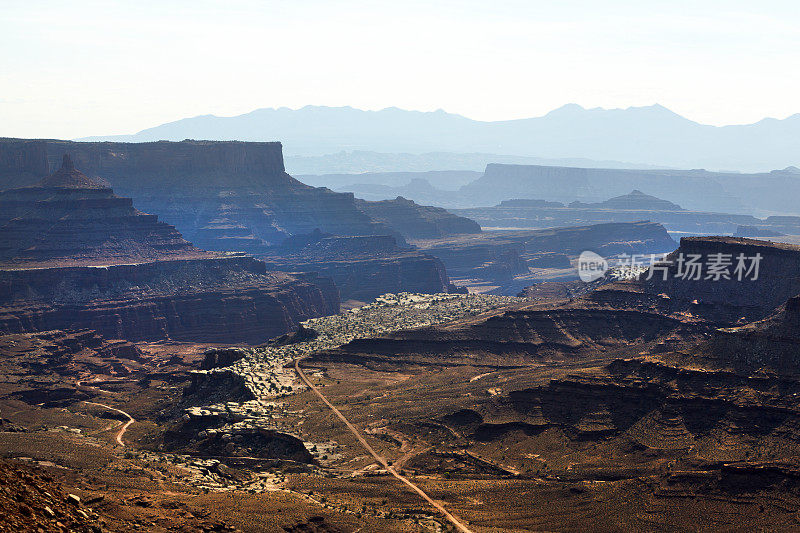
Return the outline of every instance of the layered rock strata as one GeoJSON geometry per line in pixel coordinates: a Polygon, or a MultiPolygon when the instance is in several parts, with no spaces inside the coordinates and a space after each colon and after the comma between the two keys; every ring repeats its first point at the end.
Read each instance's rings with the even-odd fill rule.
{"type": "Polygon", "coordinates": [[[61,169],[33,186],[0,192],[0,228],[0,333],[17,333],[46,330],[91,328],[110,338],[143,339],[173,339],[212,342],[262,342],[295,328],[302,319],[338,312],[338,293],[330,280],[312,275],[290,276],[280,272],[267,272],[264,263],[242,255],[205,252],[194,247],[173,227],[134,209],[130,198],[120,198],[101,183],[78,172],[66,155],[61,169]]]}
{"type": "Polygon", "coordinates": [[[702,320],[724,325],[737,325],[768,317],[790,298],[800,294],[800,246],[734,237],[688,237],[681,239],[680,247],[637,279],[608,284],[591,294],[588,302],[605,307],[635,307],[683,317],[689,320],[702,320]]]}
{"type": "Polygon", "coordinates": [[[661,225],[649,222],[636,222],[524,231],[499,231],[485,232],[476,236],[459,236],[442,239],[432,239],[412,241],[420,250],[440,258],[453,277],[463,277],[484,276],[499,279],[528,271],[528,261],[532,262],[531,268],[541,264],[542,258],[554,253],[571,256],[576,256],[588,250],[607,256],[623,253],[636,254],[667,252],[674,249],[674,242],[661,225]]]}
{"type": "Polygon", "coordinates": [[[406,246],[400,246],[392,236],[335,237],[317,233],[300,240],[296,240],[261,256],[270,268],[292,272],[315,272],[334,281],[343,300],[369,301],[388,291],[399,292],[417,292],[434,293],[447,292],[452,289],[444,266],[439,259],[406,246]]]}
{"type": "Polygon", "coordinates": [[[279,243],[289,236],[311,232],[317,228],[330,233],[344,235],[398,234],[384,225],[374,221],[357,207],[352,194],[335,193],[327,189],[306,186],[285,173],[280,143],[256,143],[197,141],[137,143],[89,143],[47,140],[0,139],[0,184],[0,188],[32,185],[46,174],[48,168],[55,168],[63,153],[70,153],[77,166],[90,177],[102,176],[120,195],[131,198],[138,208],[157,215],[166,222],[176,227],[187,239],[203,249],[255,252],[265,246],[279,243]]]}

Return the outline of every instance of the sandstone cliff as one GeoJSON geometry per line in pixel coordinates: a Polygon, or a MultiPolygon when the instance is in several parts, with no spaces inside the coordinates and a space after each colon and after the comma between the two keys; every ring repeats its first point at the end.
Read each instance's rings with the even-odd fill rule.
{"type": "Polygon", "coordinates": [[[69,157],[64,155],[62,169],[40,181],[34,186],[0,191],[0,265],[10,268],[19,268],[28,263],[33,263],[37,266],[75,264],[104,264],[116,262],[131,262],[170,257],[215,257],[194,247],[180,235],[174,227],[159,221],[156,216],[142,213],[133,208],[132,199],[118,197],[104,184],[77,171],[69,157]]]}
{"type": "Polygon", "coordinates": [[[209,253],[193,247],[173,227],[134,209],[130,198],[120,198],[101,183],[77,171],[65,155],[61,169],[33,186],[0,192],[0,333],[18,333],[47,330],[91,328],[108,337],[155,340],[167,338],[209,342],[262,342],[293,329],[304,319],[338,312],[338,293],[330,280],[312,275],[291,276],[278,272],[267,272],[263,262],[236,254],[209,253]]]}
{"type": "Polygon", "coordinates": [[[789,299],[800,294],[800,246],[733,237],[687,237],[681,239],[680,247],[666,257],[665,261],[642,275],[637,280],[612,283],[591,294],[589,300],[600,306],[625,307],[653,310],[663,313],[683,316],[689,319],[710,321],[720,325],[734,325],[762,319],[772,314],[789,299]],[[715,275],[708,267],[717,258],[725,262],[720,275],[715,275]],[[697,267],[688,266],[688,262],[694,256],[697,267]],[[740,255],[744,269],[737,273],[740,255]]]}
{"type": "Polygon", "coordinates": [[[283,246],[274,248],[261,256],[270,268],[293,272],[314,272],[333,279],[343,300],[369,301],[387,292],[417,292],[432,293],[447,292],[451,289],[445,267],[439,259],[406,246],[400,246],[392,236],[335,237],[319,233],[313,233],[301,239],[292,239],[283,246]]]}
{"type": "Polygon", "coordinates": [[[175,226],[189,240],[201,248],[213,250],[256,251],[267,245],[278,243],[290,235],[308,233],[318,228],[329,233],[344,235],[397,234],[392,229],[371,219],[357,207],[352,194],[335,193],[327,189],[308,187],[285,173],[280,143],[255,143],[198,141],[135,143],[90,143],[44,140],[1,139],[0,147],[0,188],[32,185],[46,174],[48,168],[55,169],[63,154],[70,153],[78,168],[90,177],[102,176],[120,195],[132,198],[138,209],[156,214],[164,221],[175,226]]]}
{"type": "Polygon", "coordinates": [[[301,320],[338,312],[338,295],[332,282],[324,278],[292,276],[277,272],[266,272],[264,264],[247,256],[210,259],[168,260],[100,267],[76,267],[0,270],[0,333],[17,333],[55,329],[91,328],[108,337],[135,340],[171,339],[200,342],[241,343],[259,343],[296,328],[301,320]]]}

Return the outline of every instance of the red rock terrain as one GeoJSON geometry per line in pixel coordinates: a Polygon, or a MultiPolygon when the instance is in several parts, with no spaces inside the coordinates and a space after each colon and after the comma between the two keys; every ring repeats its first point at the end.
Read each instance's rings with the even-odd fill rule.
{"type": "Polygon", "coordinates": [[[800,487],[797,483],[800,451],[800,381],[796,362],[800,305],[796,296],[780,302],[784,295],[798,294],[793,273],[798,270],[797,250],[781,245],[730,238],[685,238],[680,249],[695,252],[764,254],[760,279],[753,284],[717,289],[711,280],[649,284],[646,279],[613,283],[581,297],[570,284],[539,292],[540,303],[523,304],[490,317],[476,317],[445,325],[356,340],[336,349],[318,353],[304,364],[327,373],[325,394],[333,404],[345,408],[349,421],[396,445],[382,447],[415,480],[444,476],[453,490],[441,489],[441,499],[474,530],[685,530],[699,527],[714,531],[795,530],[800,516],[800,487]],[[386,376],[385,385],[359,391],[358,375],[386,376]],[[768,318],[735,327],[725,327],[744,310],[768,318]],[[399,383],[388,378],[399,374],[412,376],[399,383]],[[683,304],[703,309],[688,315],[683,304]]]}
{"type": "MultiPolygon", "coordinates": [[[[134,204],[176,227],[189,241],[206,250],[247,252],[291,271],[322,273],[335,279],[343,299],[368,300],[385,292],[406,290],[435,292],[447,290],[448,282],[443,266],[433,258],[407,249],[403,236],[442,236],[481,231],[476,223],[437,208],[420,206],[410,202],[359,202],[350,194],[336,193],[324,188],[308,187],[285,173],[280,143],[258,143],[194,141],[145,143],[76,143],[63,141],[6,139],[0,141],[0,186],[33,185],[60,154],[67,150],[90,179],[100,177],[122,194],[133,199],[134,204]],[[302,257],[280,246],[285,240],[316,233],[339,237],[341,246],[317,247],[309,257],[302,257]],[[393,251],[384,246],[374,261],[362,252],[354,252],[348,237],[389,236],[396,241],[393,251]],[[364,280],[363,286],[356,287],[358,279],[364,280]]],[[[84,190],[81,208],[105,198],[105,217],[130,216],[130,199],[106,198],[111,190],[84,190]],[[111,203],[118,213],[112,213],[111,203]]],[[[32,221],[8,223],[8,238],[29,238],[38,227],[32,221]]],[[[66,236],[64,247],[76,240],[67,234],[86,231],[79,220],[53,227],[66,236]]],[[[8,201],[24,205],[36,192],[29,188],[19,190],[8,201]]],[[[171,240],[164,234],[159,249],[167,252],[171,240]]],[[[144,214],[125,222],[144,221],[144,214]]],[[[132,249],[131,242],[116,247],[132,249]]],[[[56,202],[50,210],[57,216],[56,202]]]]}
{"type": "MultiPolygon", "coordinates": [[[[647,273],[636,280],[608,284],[592,294],[588,301],[602,307],[632,307],[651,310],[692,320],[703,320],[722,325],[742,324],[770,316],[781,305],[800,293],[800,246],[733,237],[689,237],[681,239],[680,247],[665,258],[666,263],[654,270],[652,276],[647,273]],[[704,265],[714,254],[723,254],[730,263],[726,276],[716,280],[708,280],[708,270],[703,270],[698,280],[695,275],[679,276],[679,257],[700,256],[704,265]],[[760,255],[757,275],[743,271],[740,281],[736,272],[737,258],[741,253],[746,259],[760,255]]],[[[749,259],[744,264],[748,270],[752,263],[749,259]]],[[[682,271],[688,273],[687,266],[682,271]]]]}
{"type": "Polygon", "coordinates": [[[110,189],[77,171],[65,155],[63,168],[34,186],[0,192],[0,262],[0,333],[17,333],[57,329],[79,329],[89,327],[107,336],[136,340],[168,338],[210,342],[261,342],[295,328],[301,320],[338,311],[338,295],[330,280],[313,276],[291,276],[278,272],[267,273],[264,264],[249,257],[201,251],[190,244],[172,227],[134,209],[130,199],[116,197],[110,189]]]}

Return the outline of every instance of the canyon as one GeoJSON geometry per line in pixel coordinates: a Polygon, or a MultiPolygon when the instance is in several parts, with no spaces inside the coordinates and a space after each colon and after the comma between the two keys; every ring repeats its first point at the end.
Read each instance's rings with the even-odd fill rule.
{"type": "Polygon", "coordinates": [[[359,202],[351,195],[305,185],[285,173],[280,143],[254,143],[193,141],[143,143],[83,143],[67,141],[0,139],[0,186],[22,187],[26,190],[40,179],[64,152],[68,152],[78,167],[92,179],[101,178],[104,185],[129,198],[137,208],[154,214],[177,230],[197,247],[218,252],[243,252],[268,261],[275,268],[313,274],[323,272],[336,280],[342,299],[366,301],[390,290],[438,292],[448,290],[449,284],[445,270],[435,258],[412,250],[407,246],[405,237],[434,236],[479,232],[478,224],[438,208],[422,206],[400,199],[390,202],[359,202]],[[305,258],[295,253],[282,257],[297,241],[320,233],[342,238],[310,251],[305,258]],[[377,241],[388,235],[397,245],[381,247],[380,257],[365,257],[366,251],[347,245],[355,236],[367,242],[371,236],[377,241]],[[372,280],[355,290],[352,281],[359,277],[372,280]]]}
{"type": "Polygon", "coordinates": [[[0,333],[22,333],[51,330],[91,328],[109,337],[137,340],[170,338],[211,342],[261,342],[292,329],[303,319],[338,312],[339,298],[332,281],[312,275],[289,276],[283,273],[268,273],[265,264],[243,255],[201,251],[185,240],[175,228],[135,209],[130,198],[117,197],[109,188],[76,170],[70,158],[64,155],[61,169],[32,186],[0,191],[0,333]]]}
{"type": "Polygon", "coordinates": [[[623,254],[639,254],[643,256],[670,251],[676,244],[661,224],[641,222],[614,223],[535,230],[486,231],[478,235],[465,235],[434,239],[418,239],[410,241],[421,251],[439,258],[445,266],[453,283],[483,292],[487,290],[513,295],[534,282],[573,279],[578,279],[574,263],[581,253],[588,250],[607,257],[623,254]]]}
{"type": "MultiPolygon", "coordinates": [[[[67,513],[55,498],[28,489],[21,498],[30,509],[12,515],[18,523],[67,521],[75,529],[102,523],[105,530],[288,531],[439,531],[455,523],[470,531],[687,529],[712,513],[720,529],[794,529],[800,513],[797,473],[800,372],[796,359],[800,318],[800,246],[738,237],[694,236],[675,242],[663,225],[645,219],[538,229],[486,231],[467,218],[400,198],[372,203],[294,183],[278,162],[280,146],[193,142],[154,144],[146,149],[119,146],[119,161],[94,145],[117,177],[88,173],[61,153],[61,168],[41,178],[38,163],[49,148],[33,143],[2,162],[23,184],[0,192],[0,454],[13,459],[0,465],[0,474],[19,471],[56,480],[72,494],[67,513]],[[216,250],[205,250],[162,217],[141,212],[138,199],[120,196],[114,180],[158,189],[149,164],[183,176],[159,190],[156,205],[178,190],[171,211],[216,250]],[[215,198],[203,218],[192,221],[188,211],[200,194],[180,181],[201,173],[215,198]],[[608,258],[611,267],[592,282],[578,281],[576,268],[586,250],[608,258]],[[267,220],[247,209],[245,195],[268,212],[272,229],[255,231],[267,220]],[[652,256],[653,261],[631,270],[617,257],[652,256]],[[688,258],[700,258],[700,270],[688,272],[688,258]],[[328,214],[315,212],[315,201],[327,201],[328,214]],[[224,203],[231,180],[242,186],[224,203]],[[269,201],[294,207],[281,214],[269,201]]],[[[692,213],[673,203],[637,191],[600,202],[553,205],[555,200],[510,200],[502,208],[614,212],[692,213]]]]}

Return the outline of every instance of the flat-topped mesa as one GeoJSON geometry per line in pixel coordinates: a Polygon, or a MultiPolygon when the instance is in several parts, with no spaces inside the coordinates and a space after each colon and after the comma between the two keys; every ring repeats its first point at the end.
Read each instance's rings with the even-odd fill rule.
{"type": "Polygon", "coordinates": [[[23,333],[59,329],[95,329],[106,337],[136,340],[173,339],[200,342],[259,343],[292,330],[304,319],[339,312],[338,293],[330,280],[313,276],[291,276],[281,272],[267,272],[265,264],[251,257],[200,250],[184,239],[175,228],[135,209],[130,198],[119,198],[99,180],[89,178],[76,169],[68,155],[64,157],[61,169],[34,185],[0,192],[0,333],[23,333]]]}
{"type": "Polygon", "coordinates": [[[285,173],[281,144],[276,142],[199,141],[132,143],[10,139],[0,139],[0,188],[34,185],[42,176],[40,172],[69,152],[76,165],[88,176],[103,176],[119,195],[132,198],[138,208],[157,215],[163,220],[173,225],[188,239],[199,247],[210,250],[255,252],[270,245],[278,244],[289,236],[311,232],[315,229],[338,235],[398,234],[384,224],[374,221],[357,207],[353,195],[307,186],[285,173]]]}
{"type": "Polygon", "coordinates": [[[33,186],[0,191],[0,266],[17,267],[32,263],[42,266],[89,263],[94,264],[107,264],[113,262],[151,260],[170,256],[193,257],[204,257],[213,255],[197,249],[182,237],[174,227],[159,221],[156,216],[142,213],[134,208],[131,199],[118,197],[98,179],[90,178],[76,169],[70,157],[64,154],[62,168],[33,186]]]}
{"type": "Polygon", "coordinates": [[[770,315],[789,299],[800,294],[800,246],[737,237],[683,237],[679,248],[634,281],[615,283],[591,294],[591,300],[619,305],[645,305],[664,311],[709,320],[722,326],[762,319],[770,315]]]}

